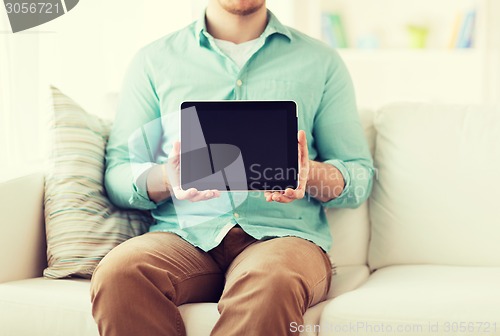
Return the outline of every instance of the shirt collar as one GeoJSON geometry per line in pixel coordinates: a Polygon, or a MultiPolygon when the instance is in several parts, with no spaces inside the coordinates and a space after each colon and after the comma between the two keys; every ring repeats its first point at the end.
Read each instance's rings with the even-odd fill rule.
{"type": "MultiPolygon", "coordinates": [[[[267,10],[268,19],[268,23],[264,31],[261,35],[261,37],[266,38],[274,34],[278,34],[282,35],[286,37],[292,42],[292,35],[288,27],[282,24],[270,10],[267,10]]],[[[205,10],[203,12],[196,22],[195,25],[195,35],[201,46],[206,38],[207,39],[210,36],[207,31],[205,17],[205,10]]]]}

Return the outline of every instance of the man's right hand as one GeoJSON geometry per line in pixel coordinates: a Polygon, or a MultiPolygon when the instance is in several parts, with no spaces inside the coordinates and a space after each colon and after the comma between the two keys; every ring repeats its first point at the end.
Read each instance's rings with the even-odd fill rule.
{"type": "Polygon", "coordinates": [[[183,190],[180,185],[180,142],[177,141],[173,143],[173,147],[169,155],[167,163],[162,167],[164,175],[169,179],[165,182],[178,200],[188,200],[192,202],[195,202],[212,199],[220,196],[220,192],[217,190],[206,190],[200,191],[195,188],[191,188],[186,190],[183,190]]]}
{"type": "Polygon", "coordinates": [[[173,196],[180,200],[188,200],[192,202],[207,200],[220,196],[220,192],[217,190],[209,190],[199,191],[195,188],[191,188],[187,190],[182,190],[180,184],[180,142],[175,142],[166,163],[154,166],[149,170],[147,178],[147,190],[149,198],[154,202],[157,203],[161,202],[170,197],[173,196]]]}

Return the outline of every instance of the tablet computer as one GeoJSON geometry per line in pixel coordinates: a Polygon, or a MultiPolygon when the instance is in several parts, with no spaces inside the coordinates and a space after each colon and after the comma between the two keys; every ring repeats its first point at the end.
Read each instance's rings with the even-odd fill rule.
{"type": "Polygon", "coordinates": [[[181,146],[180,169],[180,183],[183,190],[194,188],[201,190],[213,189],[223,191],[255,191],[295,189],[298,184],[298,115],[297,106],[294,101],[186,101],[181,104],[180,121],[180,138],[181,146]]]}

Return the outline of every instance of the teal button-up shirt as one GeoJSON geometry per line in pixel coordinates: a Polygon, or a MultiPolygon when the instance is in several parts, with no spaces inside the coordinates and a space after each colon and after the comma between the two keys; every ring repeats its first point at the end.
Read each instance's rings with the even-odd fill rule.
{"type": "MultiPolygon", "coordinates": [[[[358,116],[352,82],[344,64],[336,52],[321,42],[283,25],[269,11],[267,27],[259,39],[256,51],[241,69],[215,45],[214,39],[207,31],[203,18],[183,29],[159,39],[140,50],[134,59],[126,75],[120,97],[116,119],[107,145],[105,184],[110,200],[120,207],[150,210],[155,222],[149,230],[172,232],[206,251],[218,245],[232,226],[238,224],[249,234],[258,239],[286,236],[297,236],[314,242],[326,251],[330,249],[332,241],[323,207],[356,207],[366,200],[371,190],[373,171],[372,161],[358,116]],[[306,131],[310,159],[325,162],[339,169],[345,179],[345,189],[338,198],[325,203],[308,196],[288,204],[266,202],[262,192],[236,192],[222,193],[220,198],[193,203],[170,198],[156,205],[148,197],[144,172],[153,165],[165,162],[174,142],[179,139],[179,106],[184,100],[294,100],[299,106],[299,128],[306,131]]],[[[255,134],[260,136],[273,137],[268,134],[255,134]]]]}

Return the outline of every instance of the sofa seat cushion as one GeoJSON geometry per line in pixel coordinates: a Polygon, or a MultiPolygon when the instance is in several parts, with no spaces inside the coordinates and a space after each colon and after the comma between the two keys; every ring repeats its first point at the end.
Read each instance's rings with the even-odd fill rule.
{"type": "Polygon", "coordinates": [[[27,336],[31,335],[44,336],[72,335],[79,336],[98,336],[99,334],[91,313],[90,293],[89,289],[90,281],[82,279],[66,280],[56,280],[44,278],[30,279],[0,284],[0,335],[19,336],[27,336]]]}
{"type": "Polygon", "coordinates": [[[367,281],[370,274],[368,266],[364,265],[356,265],[352,266],[346,266],[336,267],[335,274],[332,278],[331,286],[327,298],[330,299],[334,298],[342,294],[353,290],[357,288],[367,281]]]}
{"type": "Polygon", "coordinates": [[[500,335],[500,267],[476,267],[417,265],[383,267],[373,273],[365,284],[357,289],[338,297],[326,305],[321,317],[321,335],[390,335],[500,335]]]}
{"type": "MultiPolygon", "coordinates": [[[[0,334],[10,336],[29,336],[33,335],[42,336],[68,336],[98,336],[98,330],[91,314],[90,291],[90,280],[80,279],[67,279],[57,280],[42,278],[30,279],[0,284],[0,334]]],[[[197,336],[208,335],[218,318],[217,303],[197,303],[180,306],[180,310],[186,325],[188,336],[197,336]]],[[[362,284],[368,276],[368,268],[365,266],[337,267],[337,275],[333,277],[332,284],[331,297],[341,294],[362,284]]],[[[323,302],[309,309],[305,316],[305,325],[318,325],[323,307],[329,302],[323,302]]],[[[305,332],[301,334],[311,336],[317,333],[305,332]]]]}

